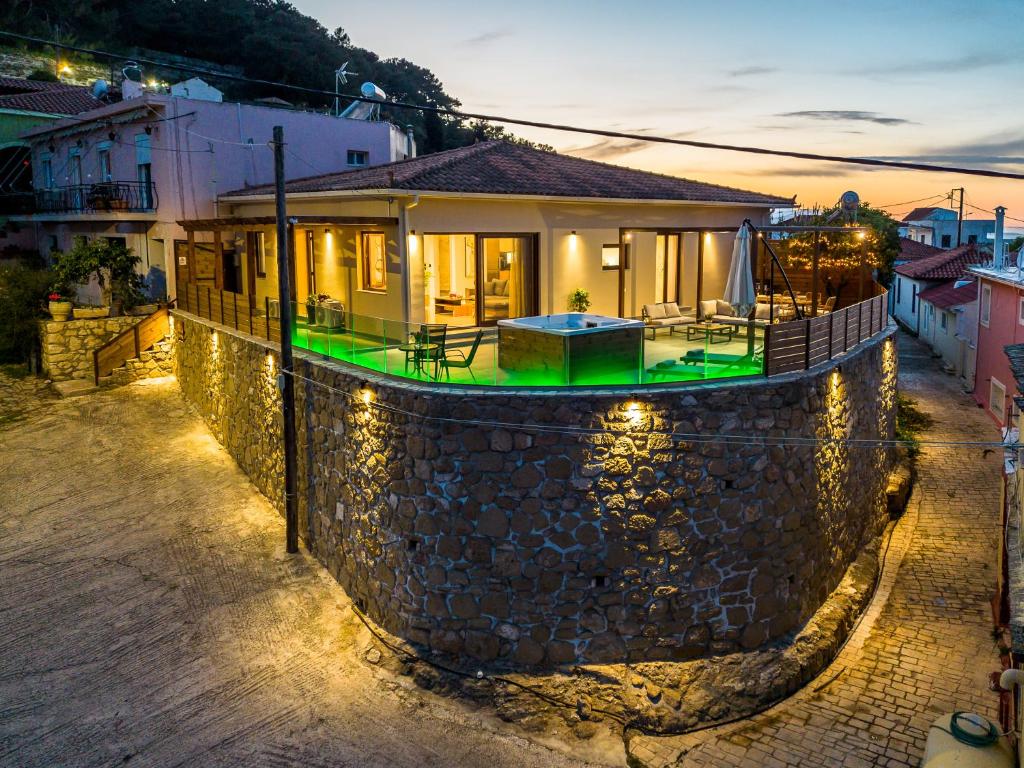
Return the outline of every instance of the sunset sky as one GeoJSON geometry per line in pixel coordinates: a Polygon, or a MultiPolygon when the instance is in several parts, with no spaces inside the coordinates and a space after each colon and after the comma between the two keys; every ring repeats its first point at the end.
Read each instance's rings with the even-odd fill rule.
{"type": "MultiPolygon", "coordinates": [[[[822,153],[902,159],[1024,172],[1024,44],[1018,34],[1024,23],[1024,1],[812,3],[714,2],[562,2],[473,0],[339,4],[331,0],[298,0],[297,6],[331,29],[342,25],[355,43],[386,57],[404,57],[431,69],[467,110],[610,129],[822,153]]],[[[1024,181],[884,170],[866,171],[844,166],[613,140],[512,127],[512,131],[578,156],[785,195],[796,195],[801,204],[832,204],[846,188],[873,204],[889,204],[947,194],[952,187],[966,186],[968,202],[985,209],[1004,203],[1009,215],[1024,219],[1024,181]]],[[[969,208],[970,219],[992,216],[969,208]]],[[[898,215],[914,206],[908,204],[890,209],[898,215]]]]}

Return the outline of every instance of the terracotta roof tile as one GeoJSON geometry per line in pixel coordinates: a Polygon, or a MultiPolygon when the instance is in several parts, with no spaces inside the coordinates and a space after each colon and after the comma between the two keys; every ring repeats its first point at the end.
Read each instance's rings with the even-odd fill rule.
{"type": "Polygon", "coordinates": [[[900,237],[900,253],[899,260],[904,261],[910,261],[936,255],[943,252],[943,249],[923,243],[904,237],[900,237]]]}
{"type": "Polygon", "coordinates": [[[0,108],[64,115],[74,115],[103,106],[103,102],[94,98],[89,88],[58,83],[27,80],[18,78],[0,77],[0,108]]]}
{"type": "Polygon", "coordinates": [[[919,300],[928,302],[939,308],[948,309],[977,300],[977,284],[976,280],[971,280],[965,285],[956,288],[956,283],[961,280],[952,280],[952,281],[921,291],[918,295],[919,300]]]}
{"type": "MultiPolygon", "coordinates": [[[[721,202],[770,207],[783,207],[794,203],[791,199],[626,168],[541,150],[505,141],[490,141],[392,163],[291,181],[285,189],[292,193],[380,189],[502,195],[721,202]]],[[[233,191],[229,197],[273,193],[272,185],[233,191]]]]}
{"type": "Polygon", "coordinates": [[[931,207],[921,207],[913,209],[903,217],[902,221],[906,222],[913,221],[927,220],[935,211],[948,210],[939,206],[933,206],[931,207]]]}
{"type": "Polygon", "coordinates": [[[924,280],[952,280],[961,277],[968,266],[991,262],[991,257],[987,254],[979,251],[974,244],[967,244],[958,248],[940,251],[938,254],[918,259],[895,267],[895,272],[909,278],[924,280]]]}

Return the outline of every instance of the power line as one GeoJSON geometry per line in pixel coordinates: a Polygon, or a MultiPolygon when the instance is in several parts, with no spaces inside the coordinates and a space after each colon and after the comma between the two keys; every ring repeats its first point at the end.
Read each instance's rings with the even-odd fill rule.
{"type": "Polygon", "coordinates": [[[930,197],[897,203],[885,204],[874,206],[881,209],[892,208],[897,208],[908,205],[936,200],[940,198],[949,199],[949,193],[941,193],[943,194],[934,195],[930,197]]]}
{"type": "MultiPolygon", "coordinates": [[[[291,90],[305,94],[335,98],[339,96],[392,109],[415,110],[461,119],[476,120],[565,132],[672,145],[823,162],[830,162],[863,166],[1024,180],[1024,173],[946,166],[871,158],[831,155],[693,140],[592,128],[463,111],[432,105],[416,104],[398,101],[384,101],[355,94],[342,94],[332,91],[229,74],[201,68],[136,57],[134,61],[240,82],[291,90]]],[[[42,38],[0,30],[0,36],[41,45],[56,46],[81,53],[113,59],[125,57],[111,52],[63,44],[42,38]]]]}
{"type": "MultiPolygon", "coordinates": [[[[977,211],[995,215],[995,211],[977,206],[967,201],[964,205],[977,211]]],[[[1012,217],[1004,214],[1004,219],[1020,223],[1024,223],[1024,219],[1012,217]]]]}

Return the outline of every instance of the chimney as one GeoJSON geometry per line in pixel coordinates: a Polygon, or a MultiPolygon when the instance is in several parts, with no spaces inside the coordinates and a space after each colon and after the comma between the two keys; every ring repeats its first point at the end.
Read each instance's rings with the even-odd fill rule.
{"type": "Polygon", "coordinates": [[[413,158],[417,156],[417,150],[414,135],[414,130],[412,125],[406,125],[406,158],[413,158]]]}
{"type": "Polygon", "coordinates": [[[1000,270],[1004,268],[1004,226],[1005,206],[997,206],[995,209],[995,225],[993,251],[993,265],[995,269],[1000,270]]]}

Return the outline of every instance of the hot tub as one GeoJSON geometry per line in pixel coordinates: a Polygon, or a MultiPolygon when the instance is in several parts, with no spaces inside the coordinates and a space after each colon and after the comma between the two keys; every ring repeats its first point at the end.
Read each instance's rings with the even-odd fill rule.
{"type": "Polygon", "coordinates": [[[506,371],[523,374],[525,378],[534,378],[538,384],[578,385],[597,384],[639,384],[643,361],[643,322],[583,313],[564,313],[498,321],[498,365],[506,371]]]}

